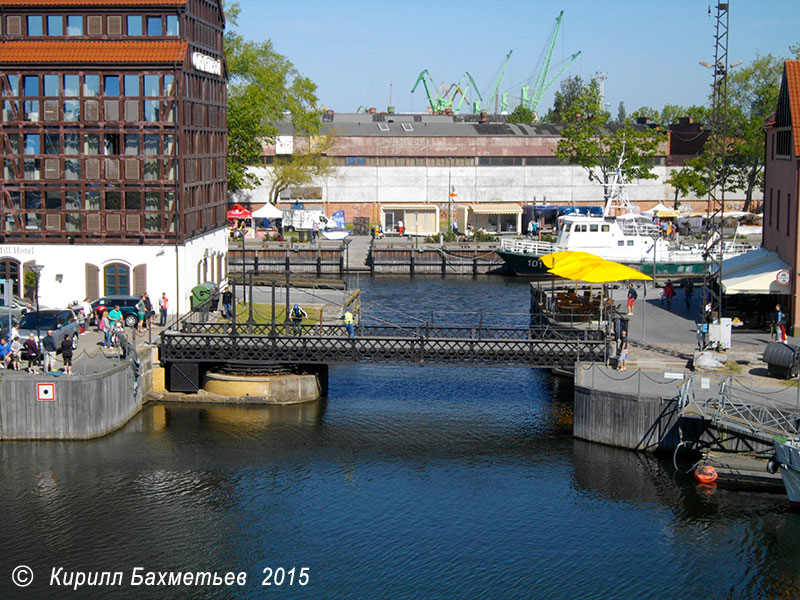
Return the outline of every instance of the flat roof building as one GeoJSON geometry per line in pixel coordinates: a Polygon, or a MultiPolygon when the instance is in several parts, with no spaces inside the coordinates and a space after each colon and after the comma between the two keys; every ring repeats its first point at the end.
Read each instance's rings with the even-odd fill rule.
{"type": "Polygon", "coordinates": [[[190,287],[205,280],[219,281],[223,277],[227,196],[226,179],[226,70],[223,49],[224,14],[219,0],[0,0],[0,147],[3,173],[0,189],[0,278],[16,280],[18,293],[23,294],[24,269],[35,263],[44,265],[40,285],[40,303],[56,306],[78,298],[166,291],[175,300],[186,298],[190,287]]]}

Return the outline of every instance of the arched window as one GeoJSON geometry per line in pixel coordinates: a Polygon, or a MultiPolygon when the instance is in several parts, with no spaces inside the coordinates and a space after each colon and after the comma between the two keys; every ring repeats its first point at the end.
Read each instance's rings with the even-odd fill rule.
{"type": "Polygon", "coordinates": [[[12,259],[2,259],[0,262],[0,279],[14,280],[13,290],[14,294],[21,296],[22,292],[20,284],[20,265],[19,261],[12,259]]]}
{"type": "Polygon", "coordinates": [[[104,266],[104,295],[130,295],[130,268],[126,265],[119,263],[115,263],[104,266]]]}

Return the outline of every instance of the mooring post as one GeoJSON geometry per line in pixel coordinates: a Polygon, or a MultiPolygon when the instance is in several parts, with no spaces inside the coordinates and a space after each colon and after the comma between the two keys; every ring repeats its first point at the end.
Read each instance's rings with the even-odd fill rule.
{"type": "Polygon", "coordinates": [[[483,312],[481,309],[479,319],[478,335],[478,339],[482,339],[482,333],[483,323],[482,325],[483,319],[483,312]]]}
{"type": "Polygon", "coordinates": [[[593,390],[595,387],[595,368],[596,364],[593,362],[591,364],[592,376],[592,380],[591,386],[593,390]]]}
{"type": "Polygon", "coordinates": [[[638,369],[637,370],[637,398],[641,396],[641,368],[640,368],[638,369]]]}

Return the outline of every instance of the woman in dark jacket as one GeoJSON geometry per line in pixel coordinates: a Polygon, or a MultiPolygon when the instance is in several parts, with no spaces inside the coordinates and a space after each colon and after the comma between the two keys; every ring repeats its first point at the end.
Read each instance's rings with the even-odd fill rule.
{"type": "Polygon", "coordinates": [[[62,357],[64,363],[64,367],[65,373],[70,374],[72,373],[72,360],[73,352],[72,341],[68,335],[65,335],[62,341],[60,346],[62,357]]]}
{"type": "Polygon", "coordinates": [[[35,373],[36,371],[36,365],[39,359],[39,349],[35,339],[35,336],[32,332],[24,343],[23,347],[27,360],[27,371],[35,373]]]}

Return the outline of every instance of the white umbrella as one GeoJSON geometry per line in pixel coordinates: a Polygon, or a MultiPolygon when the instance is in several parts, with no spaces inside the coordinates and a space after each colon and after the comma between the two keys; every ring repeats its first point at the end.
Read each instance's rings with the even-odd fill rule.
{"type": "Polygon", "coordinates": [[[267,203],[264,206],[252,212],[252,218],[259,218],[276,219],[283,218],[283,214],[281,210],[276,207],[273,204],[267,203]]]}

